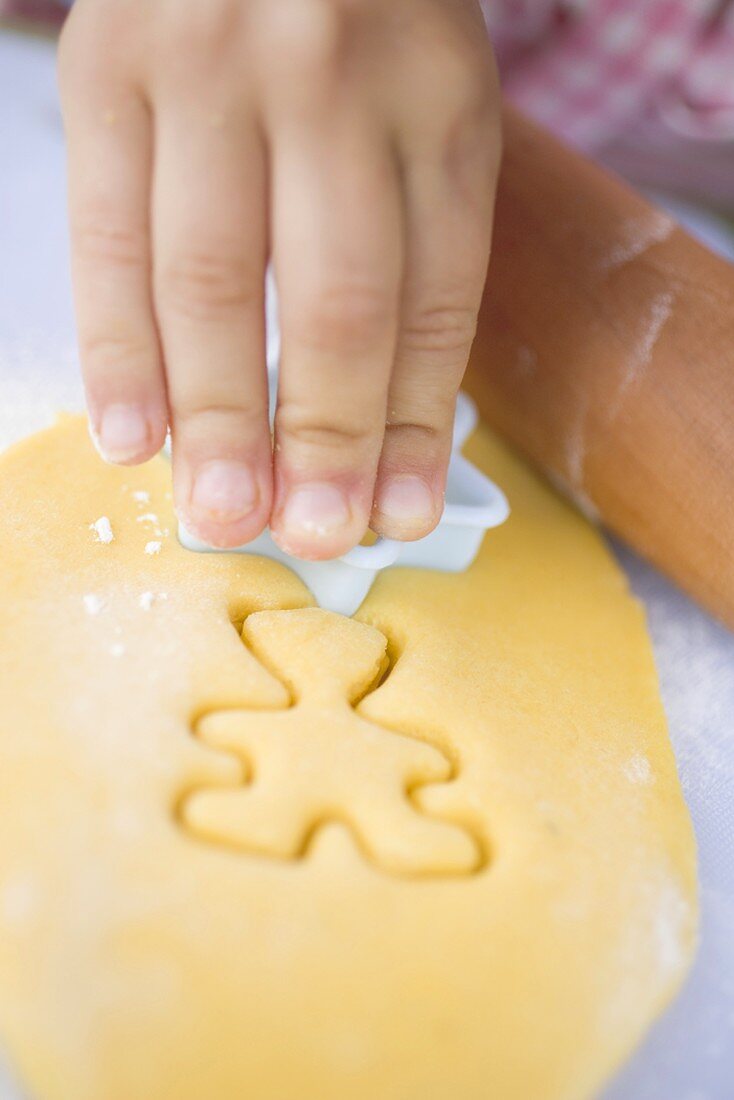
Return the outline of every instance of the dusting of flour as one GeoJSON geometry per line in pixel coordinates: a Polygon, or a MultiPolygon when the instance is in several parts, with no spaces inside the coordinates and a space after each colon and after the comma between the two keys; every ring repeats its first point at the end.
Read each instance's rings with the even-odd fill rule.
{"type": "Polygon", "coordinates": [[[654,781],[654,776],[651,764],[647,757],[638,753],[634,753],[626,762],[623,767],[623,771],[626,778],[629,782],[637,785],[650,786],[654,781]]]}
{"type": "Polygon", "coordinates": [[[114,535],[110,521],[107,516],[102,516],[89,525],[89,529],[95,533],[95,541],[104,544],[110,544],[114,539],[114,535]]]}

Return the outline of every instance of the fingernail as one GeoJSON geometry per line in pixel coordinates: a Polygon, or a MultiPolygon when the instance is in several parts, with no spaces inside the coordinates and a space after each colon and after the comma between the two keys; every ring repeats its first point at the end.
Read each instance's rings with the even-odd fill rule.
{"type": "Polygon", "coordinates": [[[133,459],[145,452],[150,437],[147,419],[137,406],[125,404],[114,404],[107,407],[102,414],[96,441],[104,457],[111,461],[123,461],[133,459]]]}
{"type": "Polygon", "coordinates": [[[376,502],[376,509],[382,518],[402,527],[416,527],[432,521],[435,511],[435,500],[434,495],[424,480],[415,476],[408,475],[392,478],[381,491],[376,502]]]}
{"type": "Polygon", "coordinates": [[[251,512],[256,506],[258,499],[258,488],[253,474],[249,466],[241,462],[228,460],[213,460],[201,467],[195,476],[190,501],[194,510],[224,520],[229,520],[239,518],[251,512]]]}
{"type": "Polygon", "coordinates": [[[309,535],[326,536],[348,525],[350,518],[350,509],[344,493],[332,484],[316,484],[302,485],[292,491],[288,497],[283,512],[283,525],[288,532],[294,534],[300,533],[309,535]]]}

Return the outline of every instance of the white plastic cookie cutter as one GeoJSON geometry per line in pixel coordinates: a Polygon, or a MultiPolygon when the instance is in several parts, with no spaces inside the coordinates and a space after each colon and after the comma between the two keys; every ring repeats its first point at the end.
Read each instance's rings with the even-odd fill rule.
{"type": "MultiPolygon", "coordinates": [[[[451,458],[448,473],[444,512],[436,529],[421,540],[406,543],[378,537],[372,545],[356,547],[338,559],[319,562],[308,562],[290,556],[278,547],[267,529],[256,539],[234,551],[268,557],[289,567],[306,585],[322,608],[352,616],[361,605],[378,573],[391,566],[400,565],[457,573],[465,571],[476,558],[486,531],[503,523],[509,515],[509,505],[501,490],[461,454],[461,449],[476,425],[478,418],[474,404],[465,394],[458,394],[451,458]]],[[[280,354],[277,293],[273,276],[269,272],[266,286],[267,330],[267,353],[271,423],[274,416],[277,391],[277,372],[280,354]]],[[[221,552],[195,538],[179,523],[179,540],[191,550],[221,552]]]]}
{"type": "MultiPolygon", "coordinates": [[[[284,564],[300,577],[322,608],[350,616],[359,608],[380,571],[394,565],[408,566],[456,573],[465,571],[475,559],[486,531],[502,524],[509,515],[509,505],[501,490],[461,454],[461,448],[475,427],[478,418],[474,403],[461,392],[457,403],[452,452],[448,473],[444,511],[438,526],[428,535],[418,541],[402,542],[379,537],[370,545],[359,545],[338,559],[326,561],[304,561],[288,555],[274,542],[268,528],[253,541],[233,550],[221,551],[198,540],[179,524],[179,539],[186,548],[202,552],[235,552],[265,556],[284,564]]],[[[276,372],[270,372],[271,409],[276,388],[276,372]]]]}

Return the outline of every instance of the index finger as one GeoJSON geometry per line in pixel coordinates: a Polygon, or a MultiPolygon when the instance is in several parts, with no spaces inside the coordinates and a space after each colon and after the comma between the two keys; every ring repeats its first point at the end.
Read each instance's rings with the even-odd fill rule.
{"type": "Polygon", "coordinates": [[[152,303],[149,198],[152,152],[151,126],[147,107],[126,74],[86,63],[74,41],[62,49],[60,75],[68,149],[69,206],[72,262],[80,355],[93,436],[106,460],[133,464],[153,456],[163,444],[167,426],[167,406],[162,361],[152,303]]]}

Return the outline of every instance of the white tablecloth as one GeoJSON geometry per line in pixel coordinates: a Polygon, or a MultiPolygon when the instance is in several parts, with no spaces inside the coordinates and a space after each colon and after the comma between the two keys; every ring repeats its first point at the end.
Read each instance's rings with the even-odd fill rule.
{"type": "MultiPolygon", "coordinates": [[[[734,1095],[734,638],[631,553],[617,549],[633,586],[647,606],[672,737],[699,844],[703,923],[701,951],[686,989],[606,1095],[606,1100],[730,1100],[734,1095]]],[[[80,407],[67,258],[62,135],[55,88],[53,50],[50,44],[0,32],[0,445],[48,423],[57,408],[80,407]]],[[[704,223],[702,232],[716,234],[716,227],[704,223]]]]}

